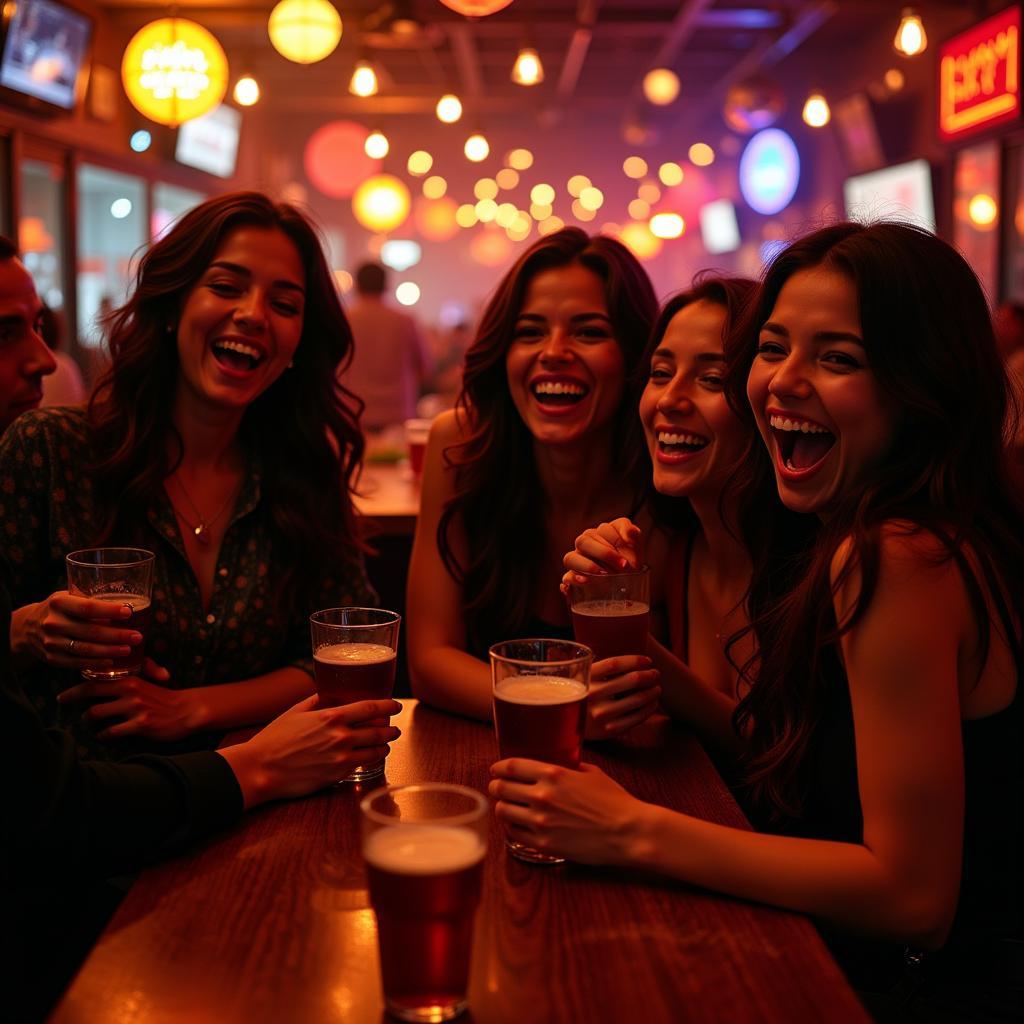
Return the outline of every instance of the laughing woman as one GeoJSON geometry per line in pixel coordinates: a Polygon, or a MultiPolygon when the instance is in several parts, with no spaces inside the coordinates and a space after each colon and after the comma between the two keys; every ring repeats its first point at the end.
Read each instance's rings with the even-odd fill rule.
{"type": "Polygon", "coordinates": [[[595,767],[575,773],[526,761],[498,762],[492,789],[515,838],[587,862],[639,865],[731,894],[812,914],[824,925],[844,966],[886,1019],[1021,1019],[1020,905],[1021,605],[1024,556],[1003,473],[1003,434],[1007,392],[983,292],[964,258],[934,236],[907,226],[842,224],[816,232],[790,246],[773,263],[736,338],[731,367],[734,405],[747,400],[770,457],[779,495],[788,508],[816,516],[823,525],[805,572],[781,602],[751,608],[758,649],[737,714],[750,812],[761,832],[743,832],[639,802],[595,767]]]}
{"type": "Polygon", "coordinates": [[[337,396],[334,368],[351,352],[351,336],[315,231],[299,211],[250,191],[220,196],[193,209],[141,258],[133,294],[110,320],[111,368],[99,383],[86,410],[58,409],[28,414],[7,432],[0,447],[0,487],[16,608],[11,627],[12,650],[28,673],[25,686],[50,722],[69,725],[92,756],[118,756],[189,736],[268,720],[312,691],[307,614],[316,607],[371,603],[347,485],[363,451],[354,401],[337,396]],[[152,623],[147,634],[145,676],[72,686],[82,668],[103,666],[141,640],[110,616],[112,607],[67,594],[64,555],[75,548],[103,545],[144,547],[156,552],[152,623]]]}
{"type": "MultiPolygon", "coordinates": [[[[572,228],[547,235],[532,246],[505,276],[487,307],[475,341],[466,356],[463,392],[455,411],[441,416],[433,427],[427,452],[421,506],[409,576],[408,617],[409,656],[414,693],[437,707],[485,720],[491,716],[491,684],[487,661],[489,645],[502,640],[532,636],[572,636],[568,613],[559,593],[559,564],[564,551],[588,524],[636,512],[649,471],[635,424],[635,398],[630,386],[657,310],[651,283],[635,258],[620,242],[572,228]]],[[[598,662],[594,669],[602,697],[590,700],[590,738],[604,738],[631,727],[655,710],[659,693],[648,658],[632,657],[598,662]]],[[[652,602],[660,596],[666,534],[651,531],[652,602]]],[[[638,520],[649,528],[650,516],[640,512],[638,520]]]]}

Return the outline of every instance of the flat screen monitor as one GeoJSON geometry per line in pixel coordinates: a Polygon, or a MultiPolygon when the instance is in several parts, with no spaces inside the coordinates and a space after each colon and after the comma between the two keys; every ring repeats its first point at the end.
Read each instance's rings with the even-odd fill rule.
{"type": "Polygon", "coordinates": [[[234,173],[240,132],[241,114],[238,110],[223,104],[206,115],[183,123],[178,130],[176,142],[175,159],[179,162],[223,178],[230,178],[234,173]]]}
{"type": "Polygon", "coordinates": [[[883,219],[897,219],[911,222],[934,233],[936,227],[931,168],[926,160],[921,159],[848,178],[844,183],[844,200],[846,215],[852,220],[867,221],[883,219]]]}
{"type": "Polygon", "coordinates": [[[741,240],[734,203],[727,199],[720,199],[706,204],[700,208],[699,215],[703,243],[708,253],[714,255],[732,252],[739,248],[741,240]]]}
{"type": "Polygon", "coordinates": [[[17,4],[4,4],[2,47],[0,54],[0,83],[7,95],[26,100],[33,106],[69,111],[73,109],[87,73],[93,23],[89,16],[56,0],[18,0],[17,4]]]}

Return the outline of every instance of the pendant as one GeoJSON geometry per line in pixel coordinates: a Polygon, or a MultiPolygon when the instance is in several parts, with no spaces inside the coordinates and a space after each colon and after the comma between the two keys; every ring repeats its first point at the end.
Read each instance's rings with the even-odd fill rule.
{"type": "Polygon", "coordinates": [[[205,523],[200,522],[194,529],[194,535],[198,543],[205,547],[209,545],[210,541],[205,523]]]}

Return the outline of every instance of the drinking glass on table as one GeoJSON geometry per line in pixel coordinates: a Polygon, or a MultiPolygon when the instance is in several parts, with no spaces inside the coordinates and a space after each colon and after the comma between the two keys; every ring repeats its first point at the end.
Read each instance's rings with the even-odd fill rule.
{"type": "MultiPolygon", "coordinates": [[[[358,607],[343,607],[317,611],[310,617],[316,688],[322,705],[341,706],[361,701],[391,698],[394,687],[398,639],[401,616],[397,613],[382,609],[358,607]]],[[[384,760],[372,764],[358,767],[341,782],[359,782],[379,777],[384,771],[384,760]]]]}
{"type": "Polygon", "coordinates": [[[361,801],[363,854],[367,867],[370,898],[377,920],[382,979],[387,1011],[400,1020],[430,1022],[451,1020],[465,1009],[475,911],[480,899],[483,863],[487,839],[487,800],[482,794],[463,786],[439,783],[414,785],[385,787],[374,791],[361,801]]]}
{"type": "MultiPolygon", "coordinates": [[[[549,639],[524,639],[499,642],[490,648],[494,719],[501,759],[512,757],[527,758],[578,770],[584,733],[592,653],[589,647],[569,641],[549,639]]],[[[553,856],[506,837],[506,846],[516,858],[535,863],[555,864],[564,862],[564,858],[553,856]]]]}
{"type": "Polygon", "coordinates": [[[68,592],[72,595],[130,608],[132,613],[128,619],[118,619],[117,627],[139,632],[143,637],[142,642],[132,647],[129,654],[111,658],[112,664],[108,669],[86,668],[81,671],[82,677],[92,680],[111,680],[141,673],[145,652],[145,638],[150,623],[152,586],[155,556],[153,552],[137,548],[104,547],[74,551],[66,556],[68,592]]]}
{"type": "Polygon", "coordinates": [[[575,573],[586,582],[570,584],[569,593],[575,639],[592,649],[595,662],[614,657],[645,654],[650,616],[650,574],[647,565],[634,570],[618,573],[575,573]]]}

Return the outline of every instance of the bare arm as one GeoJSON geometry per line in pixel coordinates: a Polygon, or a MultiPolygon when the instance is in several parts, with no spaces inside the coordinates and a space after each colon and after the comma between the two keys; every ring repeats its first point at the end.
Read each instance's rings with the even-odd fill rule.
{"type": "MultiPolygon", "coordinates": [[[[445,502],[453,492],[453,472],[443,464],[443,450],[459,438],[455,412],[447,412],[438,417],[431,431],[426,453],[421,495],[421,505],[410,564],[407,595],[407,647],[412,688],[416,697],[436,707],[483,720],[491,718],[491,684],[489,666],[466,652],[466,625],[461,609],[463,600],[460,587],[445,567],[436,543],[437,527],[445,502]]],[[[456,538],[458,555],[465,555],[465,545],[461,538],[456,538]]]]}
{"type": "MultiPolygon", "coordinates": [[[[879,583],[866,615],[842,641],[853,709],[859,789],[864,821],[863,843],[841,843],[756,834],[717,825],[639,802],[596,768],[573,772],[528,761],[503,761],[495,765],[492,791],[501,798],[497,813],[537,842],[582,861],[645,866],[698,885],[816,915],[838,925],[929,947],[941,945],[953,920],[960,880],[964,798],[958,677],[959,654],[974,632],[967,597],[954,565],[936,565],[906,540],[890,537],[884,542],[879,583]]],[[[843,616],[860,584],[855,574],[837,596],[837,614],[843,616]]]]}

